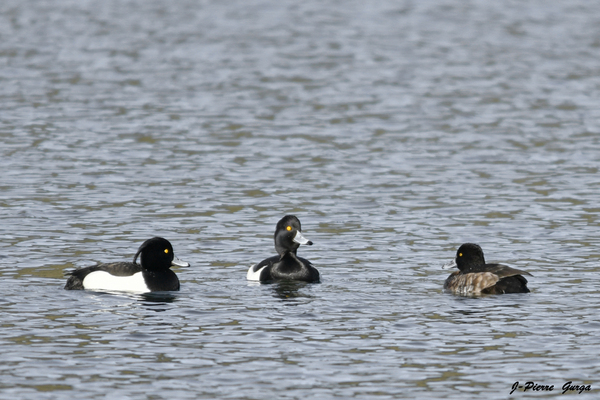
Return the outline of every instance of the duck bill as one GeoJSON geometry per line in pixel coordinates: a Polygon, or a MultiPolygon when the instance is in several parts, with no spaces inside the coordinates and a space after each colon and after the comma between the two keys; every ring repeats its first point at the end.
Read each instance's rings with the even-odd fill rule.
{"type": "Polygon", "coordinates": [[[447,263],[442,266],[442,269],[446,269],[457,268],[457,266],[456,259],[451,260],[453,261],[447,263]]]}
{"type": "Polygon", "coordinates": [[[304,237],[300,231],[297,231],[295,237],[294,235],[293,241],[299,244],[304,245],[304,244],[308,245],[312,245],[313,243],[309,240],[304,237]]]}
{"type": "Polygon", "coordinates": [[[189,267],[190,265],[190,264],[177,258],[175,256],[171,263],[172,266],[183,267],[189,267]]]}

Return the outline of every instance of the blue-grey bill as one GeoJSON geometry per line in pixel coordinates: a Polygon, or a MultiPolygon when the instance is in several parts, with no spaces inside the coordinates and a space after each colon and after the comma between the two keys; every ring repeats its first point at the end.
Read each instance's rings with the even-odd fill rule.
{"type": "Polygon", "coordinates": [[[172,266],[185,267],[189,267],[190,265],[190,264],[177,258],[178,257],[174,257],[174,258],[171,264],[172,266]]]}
{"type": "Polygon", "coordinates": [[[297,231],[295,236],[293,239],[294,242],[301,244],[312,245],[313,243],[309,240],[304,237],[300,231],[297,231]]]}
{"type": "Polygon", "coordinates": [[[457,267],[457,264],[455,259],[451,260],[453,261],[447,263],[442,266],[442,269],[449,269],[457,267]]]}

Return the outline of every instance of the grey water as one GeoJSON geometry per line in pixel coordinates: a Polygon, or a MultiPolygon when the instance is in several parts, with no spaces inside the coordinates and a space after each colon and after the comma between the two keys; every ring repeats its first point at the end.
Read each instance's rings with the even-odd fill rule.
{"type": "Polygon", "coordinates": [[[596,397],[600,383],[599,249],[600,174],[600,3],[580,0],[533,1],[276,1],[152,0],[62,1],[2,0],[0,8],[0,395],[4,399],[364,399],[557,397],[563,399],[596,397]],[[180,292],[135,295],[64,290],[64,272],[101,262],[131,260],[141,242],[152,236],[165,236],[191,268],[175,268],[183,286],[180,292]],[[442,292],[448,272],[440,269],[465,241],[481,244],[487,259],[529,271],[531,293],[470,298],[442,292]],[[286,213],[299,216],[305,236],[315,243],[298,250],[322,272],[321,284],[255,284],[244,279],[248,266],[274,254],[273,233],[276,222],[286,213]],[[567,383],[590,386],[591,391],[561,393],[567,383]],[[525,391],[525,382],[554,387],[552,391],[525,391]]]}

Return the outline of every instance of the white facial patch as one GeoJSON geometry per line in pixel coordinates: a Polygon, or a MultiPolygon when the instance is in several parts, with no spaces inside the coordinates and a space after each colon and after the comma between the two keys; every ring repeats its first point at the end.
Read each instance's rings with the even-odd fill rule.
{"type": "Polygon", "coordinates": [[[84,278],[83,283],[84,289],[93,290],[120,291],[124,291],[138,293],[150,292],[143,277],[142,272],[135,273],[134,275],[128,276],[115,276],[105,271],[96,271],[89,274],[84,278]]]}

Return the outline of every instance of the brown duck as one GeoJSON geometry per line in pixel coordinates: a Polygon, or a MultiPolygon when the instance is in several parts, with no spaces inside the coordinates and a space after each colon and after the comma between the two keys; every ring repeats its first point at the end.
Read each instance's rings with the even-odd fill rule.
{"type": "Polygon", "coordinates": [[[490,294],[519,293],[526,293],[530,292],[527,286],[527,281],[522,275],[532,275],[525,271],[513,268],[500,264],[486,264],[483,252],[479,245],[471,243],[465,243],[459,247],[456,254],[456,258],[451,262],[442,267],[447,268],[458,267],[459,271],[452,273],[446,280],[444,284],[444,290],[457,294],[467,295],[490,294]]]}

